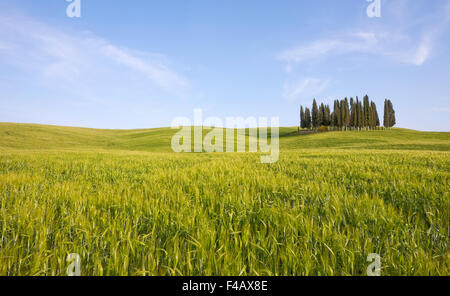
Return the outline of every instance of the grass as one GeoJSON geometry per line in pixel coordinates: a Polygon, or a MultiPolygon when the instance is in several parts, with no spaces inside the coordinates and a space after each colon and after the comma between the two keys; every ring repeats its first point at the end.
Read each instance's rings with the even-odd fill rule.
{"type": "Polygon", "coordinates": [[[82,275],[365,275],[369,253],[381,254],[383,275],[450,275],[449,228],[450,133],[429,133],[398,129],[385,131],[335,132],[295,137],[295,128],[281,128],[280,133],[280,160],[274,164],[261,164],[258,153],[221,153],[175,154],[170,151],[170,138],[176,131],[169,129],[137,130],[101,130],[18,124],[0,124],[0,275],[65,275],[68,264],[65,259],[70,252],[82,255],[82,275]]]}

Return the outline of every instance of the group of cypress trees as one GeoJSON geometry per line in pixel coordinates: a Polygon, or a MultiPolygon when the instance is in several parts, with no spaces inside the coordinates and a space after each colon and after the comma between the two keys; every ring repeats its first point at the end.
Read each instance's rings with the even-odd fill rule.
{"type": "Polygon", "coordinates": [[[313,104],[312,113],[309,108],[303,109],[303,106],[301,106],[301,128],[309,128],[313,127],[316,128],[320,126],[330,126],[332,118],[330,112],[330,106],[322,104],[318,106],[315,98],[313,104]]]}
{"type": "MultiPolygon", "coordinates": [[[[374,129],[380,126],[380,121],[377,110],[376,104],[372,101],[371,102],[366,94],[361,102],[356,96],[356,100],[350,97],[350,101],[346,98],[343,100],[335,100],[333,112],[331,114],[330,106],[322,104],[318,105],[314,98],[312,109],[301,107],[300,112],[300,127],[304,129],[308,129],[312,128],[316,129],[322,126],[343,129],[358,129],[365,128],[374,129]]],[[[395,114],[391,100],[386,100],[385,103],[384,126],[388,128],[396,125],[395,114]]]]}

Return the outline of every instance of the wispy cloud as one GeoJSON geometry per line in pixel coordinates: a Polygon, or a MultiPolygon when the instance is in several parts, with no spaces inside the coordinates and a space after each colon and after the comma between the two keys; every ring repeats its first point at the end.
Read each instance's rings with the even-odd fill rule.
{"type": "Polygon", "coordinates": [[[309,77],[309,78],[298,79],[298,80],[291,82],[286,82],[283,89],[283,98],[290,102],[302,100],[302,99],[309,100],[313,96],[318,95],[324,91],[329,85],[329,80],[323,80],[309,77]]]}
{"type": "Polygon", "coordinates": [[[102,53],[106,56],[118,63],[143,74],[150,80],[161,87],[169,90],[187,87],[187,81],[182,77],[169,69],[167,66],[160,62],[155,62],[149,63],[120,49],[113,45],[108,44],[100,48],[102,53]]]}
{"type": "Polygon", "coordinates": [[[377,37],[373,33],[367,32],[350,33],[346,38],[338,39],[335,38],[331,39],[318,40],[306,45],[302,45],[288,49],[279,54],[277,58],[282,61],[290,63],[300,63],[319,58],[324,56],[345,54],[355,52],[369,52],[373,51],[373,47],[378,43],[377,37]]]}
{"type": "Polygon", "coordinates": [[[189,86],[188,80],[172,69],[164,56],[160,54],[150,53],[145,53],[138,54],[131,50],[113,44],[100,37],[88,32],[68,32],[62,31],[27,17],[11,17],[0,14],[0,63],[8,64],[26,73],[33,75],[38,83],[43,83],[48,87],[60,87],[64,86],[75,89],[84,89],[86,93],[94,92],[98,93],[100,88],[109,89],[114,86],[115,81],[121,81],[124,88],[127,82],[133,84],[137,83],[172,94],[179,94],[184,92],[189,86]],[[134,77],[124,79],[129,74],[134,77]],[[96,86],[92,87],[94,79],[96,86]]]}
{"type": "Polygon", "coordinates": [[[434,39],[433,35],[435,35],[431,32],[427,32],[422,38],[422,39],[416,49],[412,51],[412,53],[408,55],[403,55],[404,59],[404,61],[408,63],[408,62],[417,66],[419,66],[425,63],[428,59],[429,58],[433,48],[434,44],[434,39]]]}
{"type": "Polygon", "coordinates": [[[379,32],[368,31],[364,32],[355,32],[346,34],[339,39],[335,38],[331,39],[318,40],[308,44],[299,46],[285,50],[277,56],[278,59],[287,63],[290,70],[294,64],[307,62],[321,58],[325,58],[349,54],[368,54],[391,58],[400,62],[419,66],[423,64],[427,61],[431,54],[437,35],[435,31],[429,31],[425,32],[420,40],[411,46],[404,46],[404,42],[408,40],[407,36],[394,34],[386,32],[379,32]]]}
{"type": "Polygon", "coordinates": [[[333,37],[316,40],[305,44],[301,44],[284,50],[277,56],[277,59],[286,63],[288,72],[291,72],[293,65],[321,59],[326,59],[335,56],[339,56],[353,54],[367,54],[387,58],[403,63],[419,66],[423,65],[432,55],[435,47],[440,37],[447,31],[450,20],[450,4],[446,4],[442,9],[434,14],[426,17],[432,20],[425,24],[421,23],[421,28],[413,27],[410,26],[411,20],[398,16],[399,13],[404,14],[408,3],[401,1],[402,5],[397,5],[395,10],[391,9],[396,13],[396,17],[402,23],[390,23],[388,22],[384,25],[369,27],[364,30],[347,32],[342,34],[333,33],[333,37]]]}

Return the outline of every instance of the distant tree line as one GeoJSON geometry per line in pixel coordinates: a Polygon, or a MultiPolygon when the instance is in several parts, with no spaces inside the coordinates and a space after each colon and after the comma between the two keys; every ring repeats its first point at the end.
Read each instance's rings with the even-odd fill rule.
{"type": "MultiPolygon", "coordinates": [[[[315,98],[313,101],[312,109],[301,107],[300,110],[300,127],[303,129],[317,129],[322,127],[345,130],[352,129],[375,129],[380,127],[380,121],[377,110],[376,104],[372,101],[371,102],[366,94],[361,102],[357,96],[355,101],[353,98],[334,101],[333,112],[331,112],[330,106],[322,104],[318,105],[315,98]]],[[[395,113],[392,102],[386,99],[384,105],[384,119],[383,124],[385,128],[389,128],[395,126],[396,122],[395,113]]]]}

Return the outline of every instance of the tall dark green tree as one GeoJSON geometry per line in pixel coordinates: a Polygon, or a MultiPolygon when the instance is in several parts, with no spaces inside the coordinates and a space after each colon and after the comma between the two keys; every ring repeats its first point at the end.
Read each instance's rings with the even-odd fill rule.
{"type": "Polygon", "coordinates": [[[385,128],[389,128],[390,126],[390,121],[389,116],[390,112],[389,111],[389,106],[388,101],[389,100],[385,99],[384,104],[384,113],[383,124],[385,128]]]}
{"type": "Polygon", "coordinates": [[[357,107],[358,117],[357,115],[358,125],[356,125],[360,128],[363,128],[364,126],[364,112],[362,102],[359,101],[357,107]]]}
{"type": "Polygon", "coordinates": [[[324,121],[324,125],[326,126],[330,126],[331,124],[331,115],[330,106],[328,105],[325,106],[324,121]]]}
{"type": "Polygon", "coordinates": [[[355,109],[353,97],[351,97],[350,100],[350,126],[353,127],[354,127],[354,117],[355,109]]]}
{"type": "Polygon", "coordinates": [[[340,121],[340,114],[341,114],[339,106],[339,101],[335,99],[334,104],[333,118],[332,121],[333,121],[332,125],[336,127],[339,127],[340,121]]]}
{"type": "Polygon", "coordinates": [[[315,129],[316,128],[319,126],[319,113],[318,106],[315,98],[313,102],[312,113],[312,125],[315,129]]]}
{"type": "Polygon", "coordinates": [[[376,105],[374,103],[374,110],[376,111],[374,111],[376,122],[376,126],[379,127],[380,125],[380,120],[376,105]]]}
{"type": "Polygon", "coordinates": [[[301,106],[300,113],[300,127],[302,128],[306,128],[305,123],[305,114],[303,106],[301,106]]]}
{"type": "Polygon", "coordinates": [[[309,108],[306,108],[305,111],[305,128],[306,128],[310,129],[311,127],[311,113],[309,108]]]}
{"type": "Polygon", "coordinates": [[[349,103],[347,98],[345,98],[341,103],[341,109],[343,110],[342,115],[342,126],[347,128],[348,127],[350,126],[350,114],[349,103]]]}
{"type": "Polygon", "coordinates": [[[354,104],[354,109],[355,107],[353,122],[353,127],[359,127],[358,123],[359,123],[358,119],[359,115],[359,109],[358,104],[359,106],[359,100],[358,96],[356,96],[356,100],[354,104]]]}
{"type": "Polygon", "coordinates": [[[396,121],[395,110],[394,110],[392,102],[389,100],[388,101],[389,120],[389,127],[392,127],[396,125],[396,121]]]}
{"type": "Polygon", "coordinates": [[[319,108],[318,117],[318,126],[320,126],[324,125],[324,118],[325,112],[325,108],[323,103],[322,102],[319,108]]]}
{"type": "Polygon", "coordinates": [[[364,117],[363,126],[368,127],[370,126],[371,118],[370,104],[368,95],[365,95],[363,99],[363,109],[364,117]]]}
{"type": "Polygon", "coordinates": [[[345,119],[345,107],[344,100],[340,100],[339,102],[340,116],[340,122],[339,126],[342,127],[346,124],[344,123],[345,119]]]}
{"type": "Polygon", "coordinates": [[[380,122],[377,110],[376,104],[372,101],[371,103],[372,121],[372,128],[380,126],[380,122]]]}

